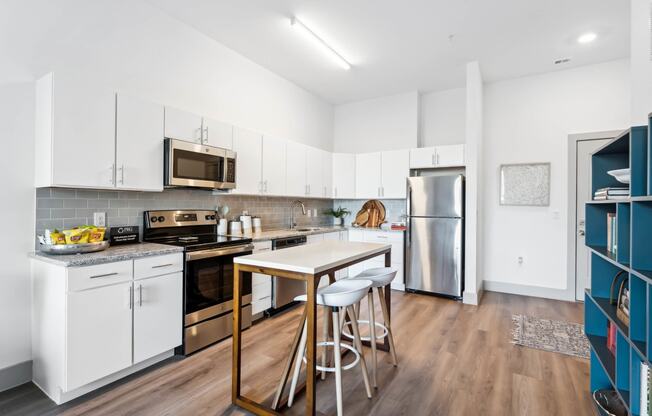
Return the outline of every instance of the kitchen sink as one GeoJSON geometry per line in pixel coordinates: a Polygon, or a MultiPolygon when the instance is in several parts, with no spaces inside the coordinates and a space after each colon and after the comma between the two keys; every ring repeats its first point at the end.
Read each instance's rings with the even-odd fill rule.
{"type": "Polygon", "coordinates": [[[291,229],[291,231],[302,232],[306,232],[317,231],[321,229],[322,228],[316,227],[308,227],[304,228],[297,228],[291,229]]]}

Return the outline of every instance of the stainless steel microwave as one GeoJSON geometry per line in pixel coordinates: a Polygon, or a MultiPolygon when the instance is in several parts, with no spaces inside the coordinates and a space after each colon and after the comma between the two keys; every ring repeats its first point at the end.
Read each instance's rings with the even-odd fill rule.
{"type": "Polygon", "coordinates": [[[193,143],[175,139],[165,138],[164,145],[164,186],[169,187],[187,187],[224,190],[236,188],[236,153],[227,149],[193,143]]]}

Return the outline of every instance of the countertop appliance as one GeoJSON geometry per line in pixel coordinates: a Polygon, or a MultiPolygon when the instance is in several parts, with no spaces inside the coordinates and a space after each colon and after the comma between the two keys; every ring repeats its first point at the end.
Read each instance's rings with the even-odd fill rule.
{"type": "Polygon", "coordinates": [[[164,186],[169,187],[187,187],[226,190],[236,187],[236,153],[231,150],[174,139],[166,138],[164,142],[164,186]]]}
{"type": "Polygon", "coordinates": [[[457,298],[462,296],[464,276],[464,205],[465,179],[463,174],[443,176],[417,176],[407,178],[407,207],[406,211],[408,215],[406,235],[406,290],[426,292],[457,298]]]}
{"type": "MultiPolygon", "coordinates": [[[[295,297],[306,293],[306,287],[305,282],[296,280],[273,277],[272,284],[272,308],[268,312],[271,314],[281,311],[295,304],[294,299],[295,297]]],[[[307,244],[307,237],[305,236],[297,236],[272,240],[272,250],[278,250],[307,244]]]]}
{"type": "MultiPolygon", "coordinates": [[[[167,210],[165,211],[145,211],[143,241],[184,247],[184,313],[183,344],[176,352],[187,355],[232,335],[233,287],[234,272],[233,257],[247,255],[254,251],[251,238],[217,236],[217,215],[215,211],[197,210],[167,210]]],[[[243,273],[243,328],[248,328],[251,324],[252,277],[250,273],[243,273]]]]}

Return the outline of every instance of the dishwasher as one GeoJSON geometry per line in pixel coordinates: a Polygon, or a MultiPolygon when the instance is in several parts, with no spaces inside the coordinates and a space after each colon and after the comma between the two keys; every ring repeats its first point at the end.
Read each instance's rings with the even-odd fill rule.
{"type": "MultiPolygon", "coordinates": [[[[271,315],[289,308],[298,303],[294,301],[295,296],[306,294],[306,287],[305,282],[296,280],[281,278],[274,276],[272,280],[272,308],[267,312],[271,315]]],[[[279,250],[307,244],[307,236],[294,236],[296,237],[281,238],[272,240],[272,250],[279,250]]]]}

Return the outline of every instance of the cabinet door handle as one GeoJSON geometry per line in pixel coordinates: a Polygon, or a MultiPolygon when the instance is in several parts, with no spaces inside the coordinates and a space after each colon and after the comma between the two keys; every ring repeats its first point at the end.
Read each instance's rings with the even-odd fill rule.
{"type": "Polygon", "coordinates": [[[438,153],[436,155],[436,165],[439,165],[440,163],[440,157],[438,153]]]}
{"type": "Polygon", "coordinates": [[[118,272],[113,272],[111,273],[102,274],[98,275],[93,275],[89,277],[92,279],[97,278],[101,278],[106,277],[118,275],[118,272]]]}
{"type": "Polygon", "coordinates": [[[117,169],[120,171],[121,180],[120,178],[120,184],[124,185],[124,164],[122,164],[120,168],[117,169]]]}
{"type": "Polygon", "coordinates": [[[143,290],[142,284],[140,284],[139,287],[139,307],[142,307],[142,303],[143,299],[142,288],[143,290]]]}
{"type": "Polygon", "coordinates": [[[264,192],[267,193],[268,191],[268,182],[266,179],[264,182],[264,192]]]}
{"type": "Polygon", "coordinates": [[[432,162],[431,162],[433,166],[436,165],[435,156],[435,154],[433,153],[431,158],[432,160],[432,162]]]}
{"type": "Polygon", "coordinates": [[[171,263],[167,263],[169,264],[165,264],[152,266],[152,269],[168,267],[174,265],[171,263]]]}
{"type": "Polygon", "coordinates": [[[130,286],[129,289],[129,308],[130,310],[133,309],[133,305],[134,301],[133,297],[133,286],[130,286]]]}
{"type": "Polygon", "coordinates": [[[110,169],[111,173],[109,181],[111,185],[115,185],[115,163],[111,165],[110,169]]]}
{"type": "Polygon", "coordinates": [[[205,129],[205,132],[206,134],[204,139],[203,137],[203,141],[205,141],[205,143],[208,143],[209,134],[209,130],[208,125],[205,129]]]}

